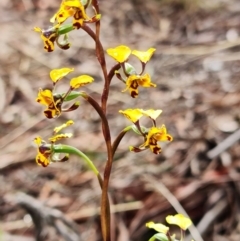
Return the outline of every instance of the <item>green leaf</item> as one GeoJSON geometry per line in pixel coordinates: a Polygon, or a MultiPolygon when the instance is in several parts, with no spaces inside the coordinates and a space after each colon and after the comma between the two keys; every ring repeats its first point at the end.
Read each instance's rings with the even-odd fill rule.
{"type": "Polygon", "coordinates": [[[52,148],[54,153],[58,153],[71,154],[75,155],[83,159],[91,171],[92,170],[98,177],[99,173],[99,172],[89,157],[82,152],[76,148],[68,145],[58,144],[56,145],[51,146],[52,148]]]}
{"type": "Polygon", "coordinates": [[[67,24],[65,24],[60,26],[57,32],[59,35],[65,34],[74,30],[73,24],[71,23],[67,24]]]}
{"type": "MultiPolygon", "coordinates": [[[[79,97],[80,95],[81,97],[81,93],[77,91],[71,91],[71,93],[67,95],[67,97],[63,100],[66,101],[70,101],[75,99],[79,97]]],[[[64,93],[60,94],[63,96],[66,94],[64,93]]]]}

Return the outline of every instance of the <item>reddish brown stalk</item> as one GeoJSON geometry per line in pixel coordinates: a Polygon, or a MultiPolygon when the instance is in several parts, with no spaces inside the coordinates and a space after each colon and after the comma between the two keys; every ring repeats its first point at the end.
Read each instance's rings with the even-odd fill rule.
{"type": "MultiPolygon", "coordinates": [[[[109,94],[109,89],[111,77],[110,79],[108,75],[106,63],[105,58],[104,50],[100,41],[100,21],[96,21],[96,34],[93,33],[91,29],[84,25],[83,28],[95,41],[96,45],[96,56],[100,64],[104,76],[104,80],[105,80],[101,98],[101,107],[96,103],[94,103],[93,99],[88,99],[99,114],[102,119],[102,127],[103,133],[107,147],[108,157],[104,172],[104,177],[102,189],[101,215],[101,220],[102,232],[104,241],[111,241],[110,229],[110,208],[108,198],[108,188],[111,171],[113,158],[111,142],[111,136],[108,124],[106,117],[107,106],[107,102],[109,94]]],[[[92,4],[95,9],[96,13],[99,14],[99,4],[98,0],[92,0],[92,4]]]]}
{"type": "Polygon", "coordinates": [[[97,14],[99,14],[99,5],[98,0],[92,0],[92,5],[93,5],[95,9],[97,14]]]}
{"type": "Polygon", "coordinates": [[[102,232],[104,240],[105,241],[111,241],[110,230],[111,230],[110,225],[110,208],[108,196],[108,187],[112,164],[113,157],[112,153],[111,138],[110,131],[107,118],[101,107],[99,105],[94,99],[84,92],[83,93],[82,91],[81,96],[90,103],[97,112],[101,118],[102,122],[102,125],[104,129],[104,134],[105,142],[107,147],[108,159],[105,168],[104,173],[104,177],[102,187],[102,192],[101,213],[101,220],[102,232]]]}
{"type": "MultiPolygon", "coordinates": [[[[82,29],[90,35],[95,42],[96,43],[96,47],[97,48],[97,44],[99,49],[103,49],[101,51],[103,54],[104,55],[103,47],[102,46],[100,40],[98,45],[97,43],[97,37],[95,33],[93,32],[91,28],[90,28],[85,24],[83,24],[82,29]]],[[[105,80],[108,80],[107,71],[106,69],[105,71],[100,60],[97,49],[96,48],[96,54],[98,60],[101,66],[103,73],[105,81],[105,83],[103,91],[104,94],[104,90],[106,88],[106,83],[109,82],[105,80]]],[[[105,132],[104,127],[102,127],[103,131],[103,135],[105,136],[105,132]]],[[[106,107],[105,105],[105,112],[104,109],[104,108],[102,108],[104,112],[106,113],[106,107]]],[[[105,64],[105,60],[104,58],[104,62],[105,64]]],[[[108,84],[108,88],[109,90],[109,86],[108,84]]],[[[102,97],[103,95],[102,93],[102,97]]]]}
{"type": "Polygon", "coordinates": [[[118,146],[120,143],[122,139],[128,131],[129,130],[123,130],[123,132],[122,130],[114,141],[112,147],[113,157],[115,153],[118,147],[118,146]]]}
{"type": "MultiPolygon", "coordinates": [[[[102,108],[105,113],[106,113],[107,103],[109,92],[109,86],[110,84],[107,73],[107,69],[106,64],[104,51],[102,45],[100,41],[100,21],[97,21],[95,25],[96,27],[96,53],[97,57],[102,69],[104,76],[105,82],[102,94],[102,108]]],[[[98,15],[100,13],[99,6],[99,1],[97,0],[93,0],[92,3],[98,15]]]]}
{"type": "Polygon", "coordinates": [[[96,42],[96,36],[92,29],[87,25],[85,24],[84,23],[81,27],[84,31],[88,33],[92,39],[96,42]]]}
{"type": "Polygon", "coordinates": [[[121,67],[120,63],[119,63],[114,66],[112,68],[109,72],[108,75],[109,84],[110,84],[112,79],[115,74],[115,71],[119,70],[121,67]]]}
{"type": "MultiPolygon", "coordinates": [[[[109,92],[109,88],[110,82],[108,78],[107,69],[105,58],[104,50],[103,48],[99,37],[100,33],[100,21],[97,21],[96,24],[96,35],[85,23],[82,27],[82,29],[86,31],[94,40],[96,44],[96,56],[101,66],[104,77],[105,82],[102,94],[102,108],[105,113],[106,113],[107,103],[109,92]]],[[[93,1],[93,5],[95,8],[97,13],[99,13],[98,1],[93,1]]]]}
{"type": "MultiPolygon", "coordinates": [[[[104,51],[102,45],[100,41],[100,20],[96,24],[96,33],[94,38],[96,45],[96,56],[101,66],[105,81],[102,93],[101,102],[101,106],[102,108],[100,112],[104,112],[104,117],[100,115],[102,119],[102,128],[106,143],[107,147],[108,157],[104,172],[104,177],[102,191],[101,214],[101,220],[102,230],[104,241],[111,241],[110,230],[110,208],[108,198],[108,186],[111,172],[112,162],[113,157],[112,154],[111,137],[107,120],[105,114],[106,114],[108,95],[109,97],[109,91],[110,81],[108,77],[104,51]]],[[[95,9],[97,14],[99,14],[99,4],[98,0],[93,0],[92,3],[95,9]]],[[[89,34],[89,28],[88,31],[89,34]]]]}

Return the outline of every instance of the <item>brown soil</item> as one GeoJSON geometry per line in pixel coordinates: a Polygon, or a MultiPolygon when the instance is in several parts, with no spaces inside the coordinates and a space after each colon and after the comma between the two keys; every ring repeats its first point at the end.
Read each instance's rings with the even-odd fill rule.
{"type": "MultiPolygon", "coordinates": [[[[113,167],[109,191],[112,202],[112,224],[113,241],[147,241],[154,233],[145,227],[147,221],[164,222],[166,215],[185,211],[191,217],[197,229],[191,228],[191,234],[196,241],[230,241],[240,241],[240,114],[240,3],[236,0],[215,0],[210,7],[207,1],[151,0],[111,1],[99,0],[102,14],[101,39],[105,48],[114,47],[123,43],[134,49],[144,50],[154,46],[157,50],[147,68],[158,88],[141,89],[138,99],[132,99],[128,93],[122,93],[123,84],[115,78],[112,84],[108,108],[108,115],[113,138],[129,123],[117,112],[121,109],[132,108],[158,108],[164,110],[157,125],[165,124],[174,138],[174,142],[162,146],[163,152],[157,156],[148,151],[136,154],[128,151],[128,146],[142,143],[132,132],[125,137],[119,147],[113,167]]],[[[99,101],[103,84],[101,72],[94,54],[94,42],[81,30],[70,33],[71,49],[64,51],[58,48],[52,53],[44,52],[43,45],[38,33],[32,32],[33,26],[48,27],[49,19],[57,9],[60,1],[54,0],[0,0],[0,151],[0,241],[55,241],[102,240],[100,228],[99,209],[101,192],[94,174],[86,169],[85,164],[72,156],[69,162],[53,164],[46,168],[35,165],[36,150],[32,141],[37,134],[47,139],[53,127],[58,125],[70,118],[75,121],[75,125],[69,128],[75,136],[65,142],[78,148],[89,155],[99,169],[103,172],[106,149],[101,132],[101,123],[98,116],[83,99],[79,110],[67,113],[55,120],[46,120],[42,113],[43,108],[35,100],[39,88],[50,87],[49,72],[52,68],[74,67],[76,74],[89,74],[95,77],[95,82],[84,89],[99,101]]],[[[69,81],[63,80],[59,89],[63,90],[67,88],[69,81]]],[[[115,63],[107,57],[107,63],[111,66],[115,63]]]]}

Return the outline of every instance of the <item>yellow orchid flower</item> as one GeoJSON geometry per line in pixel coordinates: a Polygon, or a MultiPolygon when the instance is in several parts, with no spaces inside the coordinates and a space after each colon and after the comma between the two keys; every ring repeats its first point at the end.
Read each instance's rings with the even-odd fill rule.
{"type": "Polygon", "coordinates": [[[121,45],[115,48],[111,48],[107,49],[107,54],[118,62],[121,63],[123,63],[128,60],[129,57],[131,53],[131,49],[127,46],[123,45],[121,45]]]}
{"type": "Polygon", "coordinates": [[[73,17],[77,12],[77,15],[82,16],[83,19],[82,20],[87,18],[84,7],[80,2],[79,0],[74,0],[70,1],[66,0],[63,0],[58,11],[54,15],[50,20],[50,22],[54,23],[56,20],[58,24],[62,24],[64,22],[70,17],[73,17]],[[80,12],[82,13],[79,13],[80,12]]]}
{"type": "MultiPolygon", "coordinates": [[[[49,119],[55,118],[59,117],[62,112],[67,112],[75,110],[79,107],[80,103],[78,101],[73,104],[69,108],[65,109],[62,108],[62,105],[67,95],[63,96],[59,94],[53,94],[51,90],[44,90],[40,89],[38,93],[38,95],[36,99],[37,102],[46,106],[48,107],[44,110],[44,115],[49,119]]],[[[68,96],[71,92],[71,87],[70,90],[68,93],[68,96]]]]}
{"type": "Polygon", "coordinates": [[[107,54],[114,59],[119,63],[120,63],[126,78],[122,77],[119,71],[117,69],[115,72],[116,77],[126,84],[126,87],[122,92],[129,90],[130,93],[133,98],[136,98],[138,95],[138,87],[140,86],[148,88],[149,87],[156,87],[156,84],[155,84],[151,82],[151,78],[149,74],[143,74],[145,67],[146,63],[149,61],[155,50],[154,48],[151,48],[146,51],[139,51],[135,50],[131,51],[129,47],[124,45],[120,45],[115,48],[111,48],[107,49],[107,54]],[[142,71],[138,74],[133,66],[127,62],[126,62],[131,54],[135,55],[142,63],[142,71]]]}
{"type": "Polygon", "coordinates": [[[68,25],[61,27],[61,29],[56,26],[48,28],[50,29],[44,30],[38,27],[34,27],[34,31],[37,32],[39,32],[41,35],[41,39],[43,40],[44,44],[44,48],[47,52],[51,52],[54,51],[54,45],[56,41],[56,43],[58,47],[64,50],[69,49],[71,45],[68,40],[68,36],[67,34],[68,32],[73,30],[73,28],[71,26],[68,25]],[[63,39],[64,40],[60,41],[60,36],[62,36],[63,34],[63,39]]]}
{"type": "Polygon", "coordinates": [[[172,141],[173,139],[171,135],[167,133],[167,130],[164,124],[160,128],[156,127],[156,119],[162,112],[162,110],[155,110],[151,109],[147,110],[139,109],[127,109],[125,110],[120,110],[119,113],[121,113],[128,119],[135,124],[136,127],[138,131],[135,131],[136,133],[141,134],[144,138],[144,143],[138,147],[130,146],[130,151],[136,152],[140,152],[149,148],[150,148],[153,153],[158,154],[161,152],[161,147],[156,143],[159,141],[172,141]],[[139,120],[143,115],[144,115],[152,119],[153,123],[153,127],[151,127],[148,131],[148,129],[140,125],[139,120]]]}
{"type": "Polygon", "coordinates": [[[37,144],[38,148],[37,154],[36,157],[36,162],[38,165],[42,165],[44,167],[48,166],[50,164],[50,160],[49,160],[51,156],[51,148],[49,147],[44,146],[45,142],[40,138],[42,137],[36,137],[34,140],[35,144],[37,144]]]}
{"type": "Polygon", "coordinates": [[[162,112],[162,110],[158,109],[159,110],[150,109],[146,110],[140,109],[127,109],[123,111],[121,110],[118,112],[124,114],[124,116],[134,123],[137,121],[144,115],[154,120],[156,120],[158,117],[162,112]]]}
{"type": "Polygon", "coordinates": [[[59,9],[50,20],[51,23],[57,22],[58,25],[60,25],[64,22],[70,17],[73,17],[73,27],[77,29],[81,28],[84,22],[91,23],[98,21],[101,17],[100,13],[96,15],[91,18],[86,14],[85,7],[79,0],[63,0],[61,4],[59,9]]]}
{"type": "Polygon", "coordinates": [[[153,54],[153,53],[157,50],[153,48],[149,48],[147,51],[143,51],[133,50],[132,53],[134,55],[138,58],[141,62],[146,64],[149,61],[153,54]]]}
{"type": "Polygon", "coordinates": [[[53,95],[52,91],[47,89],[45,90],[40,89],[38,93],[38,95],[36,99],[37,102],[46,106],[48,107],[44,110],[44,112],[45,116],[50,119],[53,118],[58,117],[61,113],[61,108],[63,101],[63,99],[60,95],[59,97],[53,96],[53,95]]]}
{"type": "Polygon", "coordinates": [[[161,147],[156,143],[159,141],[171,141],[173,140],[172,136],[167,133],[167,130],[164,124],[160,128],[156,127],[152,127],[149,131],[147,135],[145,143],[144,143],[139,147],[140,149],[144,148],[148,148],[149,147],[153,153],[157,154],[161,153],[161,147]]]}
{"type": "MultiPolygon", "coordinates": [[[[71,7],[65,5],[65,1],[63,0],[61,4],[59,9],[50,20],[51,23],[55,23],[55,20],[58,24],[58,25],[62,24],[64,22],[70,17],[71,17],[75,14],[76,10],[75,8],[71,7]]],[[[80,2],[78,1],[75,2],[79,2],[80,5],[80,2]]]]}
{"type": "Polygon", "coordinates": [[[166,226],[160,223],[149,222],[145,224],[147,225],[146,226],[149,228],[151,228],[157,231],[157,232],[167,234],[168,230],[169,232],[169,227],[166,226]]]}
{"type": "Polygon", "coordinates": [[[131,75],[127,78],[126,83],[126,87],[122,92],[129,90],[130,94],[133,98],[136,98],[138,95],[138,87],[141,86],[146,88],[151,87],[156,87],[156,84],[155,84],[151,82],[151,78],[149,74],[144,74],[146,75],[131,75]]]}
{"type": "Polygon", "coordinates": [[[44,48],[47,52],[51,52],[54,51],[54,43],[58,37],[58,35],[55,29],[53,28],[47,29],[49,30],[44,30],[38,27],[34,27],[34,31],[37,32],[39,32],[41,35],[41,39],[43,40],[44,44],[44,48]]]}
{"type": "Polygon", "coordinates": [[[63,139],[70,138],[72,135],[72,133],[58,134],[56,134],[57,133],[55,130],[57,130],[59,131],[73,123],[73,121],[71,120],[60,126],[55,128],[54,131],[55,132],[55,135],[49,138],[51,144],[48,144],[39,136],[34,139],[34,143],[38,146],[37,147],[36,163],[44,167],[48,166],[51,162],[60,162],[67,161],[69,156],[67,155],[66,154],[63,158],[59,158],[59,157],[58,153],[54,153],[52,146],[55,142],[63,139]]]}
{"type": "Polygon", "coordinates": [[[50,77],[53,82],[56,83],[71,72],[75,71],[74,70],[74,68],[63,68],[59,69],[54,69],[50,71],[50,77]]]}
{"type": "MultiPolygon", "coordinates": [[[[47,89],[45,90],[40,89],[37,96],[36,101],[41,104],[42,104],[48,107],[44,110],[44,112],[45,116],[50,119],[58,117],[61,113],[61,112],[65,112],[72,111],[78,108],[79,106],[79,102],[75,102],[72,106],[67,109],[62,109],[62,105],[65,100],[71,95],[71,92],[75,92],[73,90],[90,83],[94,80],[93,79],[92,77],[87,75],[83,75],[72,79],[71,78],[69,90],[64,94],[56,94],[52,92],[53,91],[47,89]]],[[[50,73],[50,77],[54,84],[54,85],[60,80],[68,74],[73,71],[74,71],[74,68],[62,68],[60,69],[53,69],[50,73]]],[[[80,95],[76,95],[77,98],[80,95]]]]}
{"type": "Polygon", "coordinates": [[[86,85],[93,82],[94,80],[91,76],[87,75],[83,75],[76,77],[72,79],[71,78],[70,85],[72,89],[76,89],[78,88],[86,85]]]}
{"type": "Polygon", "coordinates": [[[167,216],[166,219],[167,223],[170,224],[174,224],[178,226],[185,231],[188,228],[192,225],[192,221],[190,219],[186,217],[182,214],[177,214],[173,216],[171,215],[167,216]]]}

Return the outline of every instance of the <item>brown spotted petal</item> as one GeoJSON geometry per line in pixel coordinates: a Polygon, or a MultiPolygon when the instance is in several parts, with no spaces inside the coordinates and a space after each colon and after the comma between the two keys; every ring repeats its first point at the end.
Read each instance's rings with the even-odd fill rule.
{"type": "Polygon", "coordinates": [[[69,154],[66,154],[64,157],[60,158],[59,159],[59,155],[53,155],[52,160],[52,162],[65,162],[69,160],[69,154]]]}
{"type": "Polygon", "coordinates": [[[52,28],[45,30],[42,29],[38,27],[36,27],[35,26],[34,31],[39,32],[40,32],[41,36],[42,41],[43,39],[44,44],[44,48],[47,52],[51,52],[54,51],[54,43],[58,37],[58,35],[56,31],[56,29],[52,28]]]}
{"type": "Polygon", "coordinates": [[[62,109],[63,112],[69,112],[75,110],[80,106],[80,102],[78,101],[76,102],[71,106],[67,109],[62,109]]]}
{"type": "Polygon", "coordinates": [[[153,153],[157,154],[161,153],[161,148],[158,144],[157,142],[160,141],[172,141],[173,139],[171,135],[167,133],[167,130],[164,124],[160,128],[156,127],[152,127],[149,131],[147,135],[145,143],[143,143],[140,147],[140,148],[144,147],[148,148],[149,147],[153,153]]]}
{"type": "Polygon", "coordinates": [[[155,84],[151,82],[151,78],[149,74],[146,74],[142,75],[131,75],[127,78],[126,83],[126,88],[121,92],[126,92],[124,91],[129,90],[132,97],[135,98],[138,96],[138,87],[141,86],[145,88],[153,87],[157,87],[156,86],[155,84]]]}
{"type": "Polygon", "coordinates": [[[121,91],[123,92],[127,91],[128,89],[132,98],[136,98],[138,95],[138,88],[139,84],[138,83],[138,79],[141,77],[137,75],[131,75],[131,77],[130,75],[126,81],[126,88],[123,90],[121,91]]]}
{"type": "Polygon", "coordinates": [[[54,95],[53,97],[53,94],[51,90],[44,90],[40,89],[37,96],[36,101],[41,104],[47,106],[47,107],[44,112],[45,116],[50,119],[59,116],[61,112],[61,107],[63,100],[61,96],[62,95],[54,95]]]}
{"type": "Polygon", "coordinates": [[[60,48],[64,50],[66,50],[70,48],[71,44],[69,41],[68,36],[66,33],[65,35],[64,35],[62,40],[60,40],[60,36],[56,39],[56,43],[58,46],[60,48]]]}
{"type": "Polygon", "coordinates": [[[147,149],[147,148],[144,147],[140,148],[142,147],[129,146],[129,150],[133,152],[138,153],[143,151],[147,149]]]}
{"type": "Polygon", "coordinates": [[[45,116],[50,119],[58,117],[61,113],[62,112],[61,108],[63,101],[64,100],[60,97],[58,97],[54,96],[54,101],[48,105],[48,109],[47,107],[44,111],[45,116]]]}
{"type": "Polygon", "coordinates": [[[37,145],[38,147],[36,158],[36,162],[37,164],[42,166],[45,167],[49,165],[51,161],[50,161],[52,153],[51,147],[50,146],[45,144],[45,141],[42,140],[41,137],[36,137],[34,141],[37,145]]]}

